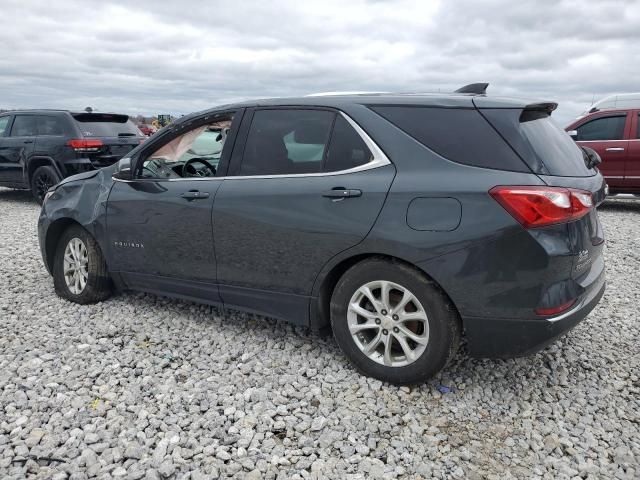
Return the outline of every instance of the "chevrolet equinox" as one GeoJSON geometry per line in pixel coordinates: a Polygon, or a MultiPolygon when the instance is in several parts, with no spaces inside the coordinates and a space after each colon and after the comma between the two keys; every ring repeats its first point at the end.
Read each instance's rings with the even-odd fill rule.
{"type": "Polygon", "coordinates": [[[39,220],[39,241],[44,261],[59,296],[81,304],[103,301],[115,290],[135,290],[254,312],[318,329],[330,325],[338,345],[361,373],[397,384],[423,382],[443,368],[456,352],[463,331],[471,356],[514,357],[537,351],[577,324],[594,308],[604,291],[603,231],[595,208],[605,198],[605,182],[589,157],[550,117],[557,104],[488,97],[475,85],[449,95],[352,94],[266,100],[227,105],[184,117],[137,147],[115,165],[70,176],[48,191],[39,220]]]}

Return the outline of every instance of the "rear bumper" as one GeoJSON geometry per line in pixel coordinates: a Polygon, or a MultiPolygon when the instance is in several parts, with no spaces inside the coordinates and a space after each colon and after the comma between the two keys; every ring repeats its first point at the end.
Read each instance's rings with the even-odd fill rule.
{"type": "Polygon", "coordinates": [[[570,330],[586,317],[595,307],[605,292],[605,277],[603,271],[599,277],[573,308],[560,315],[548,318],[517,319],[494,319],[474,317],[467,317],[463,319],[469,354],[475,357],[508,358],[528,355],[539,351],[570,330]]]}

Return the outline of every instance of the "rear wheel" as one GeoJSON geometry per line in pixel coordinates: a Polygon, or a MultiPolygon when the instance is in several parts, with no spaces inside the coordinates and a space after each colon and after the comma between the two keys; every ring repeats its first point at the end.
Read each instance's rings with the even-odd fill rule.
{"type": "Polygon", "coordinates": [[[95,303],[107,299],[111,294],[112,290],[106,264],[98,245],[92,236],[78,224],[67,229],[60,238],[56,251],[53,273],[55,291],[60,296],[77,303],[84,304],[95,303]]]}
{"type": "Polygon", "coordinates": [[[409,384],[423,382],[439,372],[454,355],[458,345],[460,332],[460,323],[456,312],[448,299],[438,287],[419,271],[405,264],[381,259],[374,259],[361,262],[346,272],[335,287],[331,303],[331,321],[335,338],[342,350],[363,374],[396,384],[409,384]]]}
{"type": "Polygon", "coordinates": [[[54,168],[50,166],[41,166],[35,170],[31,178],[30,185],[31,183],[31,190],[34,197],[39,204],[43,203],[45,195],[50,188],[60,182],[60,178],[54,168]]]}

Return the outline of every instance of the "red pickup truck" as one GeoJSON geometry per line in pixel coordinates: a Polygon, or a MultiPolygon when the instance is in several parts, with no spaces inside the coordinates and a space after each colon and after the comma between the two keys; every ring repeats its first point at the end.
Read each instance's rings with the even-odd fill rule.
{"type": "Polygon", "coordinates": [[[636,108],[628,109],[614,109],[598,110],[578,119],[566,127],[567,131],[579,145],[592,148],[600,155],[602,162],[598,167],[605,178],[611,194],[626,193],[640,194],[640,109],[636,108]]]}

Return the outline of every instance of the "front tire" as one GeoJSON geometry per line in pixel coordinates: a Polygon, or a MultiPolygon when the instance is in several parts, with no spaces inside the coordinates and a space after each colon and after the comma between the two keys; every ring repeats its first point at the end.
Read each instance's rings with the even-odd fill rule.
{"type": "Polygon", "coordinates": [[[60,182],[60,178],[54,168],[50,166],[41,166],[34,171],[30,181],[30,185],[32,194],[38,203],[42,204],[47,191],[53,186],[60,182]]]}
{"type": "Polygon", "coordinates": [[[403,263],[376,258],[360,262],[348,270],[337,283],[331,299],[331,322],[335,338],[341,349],[361,373],[394,384],[414,384],[424,382],[440,371],[455,354],[459,343],[460,323],[456,310],[441,289],[418,270],[403,263]]]}
{"type": "Polygon", "coordinates": [[[55,291],[61,297],[80,304],[89,304],[102,301],[110,297],[112,292],[111,283],[104,258],[96,241],[85,229],[78,225],[74,225],[65,230],[58,243],[54,260],[53,274],[55,291]]]}

